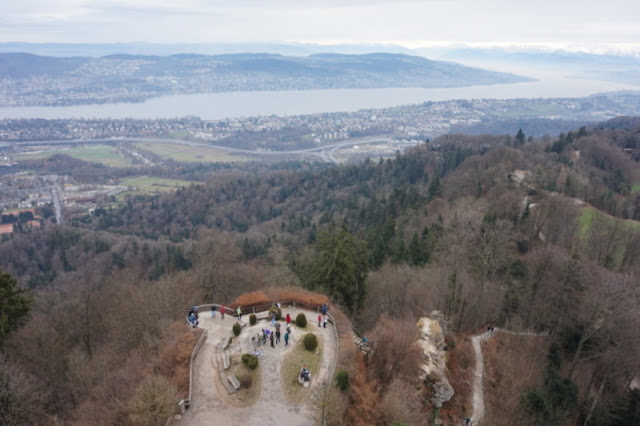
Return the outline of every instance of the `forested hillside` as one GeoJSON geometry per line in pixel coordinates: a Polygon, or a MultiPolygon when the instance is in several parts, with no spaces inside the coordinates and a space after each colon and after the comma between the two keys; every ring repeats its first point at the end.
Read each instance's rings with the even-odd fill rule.
{"type": "Polygon", "coordinates": [[[467,335],[488,325],[552,333],[548,358],[528,364],[532,384],[510,409],[509,420],[518,424],[578,424],[619,425],[638,417],[639,395],[627,390],[638,373],[640,276],[640,130],[635,119],[621,119],[592,128],[581,128],[555,138],[532,139],[523,134],[499,136],[446,135],[391,158],[341,166],[290,163],[248,173],[232,171],[206,182],[163,195],[131,197],[119,208],[102,209],[66,225],[47,224],[41,229],[26,229],[0,244],[0,266],[33,292],[34,300],[27,324],[8,337],[0,377],[0,411],[8,423],[130,424],[132,406],[143,372],[172,378],[172,342],[190,338],[178,324],[189,305],[208,302],[227,303],[246,291],[288,285],[301,286],[328,294],[373,341],[384,342],[365,372],[354,377],[344,418],[370,425],[382,419],[421,423],[433,407],[406,391],[415,385],[415,354],[391,349],[409,344],[416,319],[436,309],[443,312],[450,326],[449,346],[462,348],[467,335]]]}

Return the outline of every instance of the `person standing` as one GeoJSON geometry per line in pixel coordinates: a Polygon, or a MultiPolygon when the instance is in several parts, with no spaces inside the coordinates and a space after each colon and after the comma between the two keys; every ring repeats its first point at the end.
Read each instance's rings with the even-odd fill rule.
{"type": "Polygon", "coordinates": [[[289,337],[289,333],[287,331],[284,335],[285,346],[288,346],[289,337]]]}
{"type": "Polygon", "coordinates": [[[214,318],[215,318],[216,308],[215,304],[214,306],[211,307],[211,317],[214,318]]]}
{"type": "Polygon", "coordinates": [[[318,316],[318,327],[321,327],[322,320],[322,316],[320,313],[318,316]]]}
{"type": "Polygon", "coordinates": [[[272,327],[276,327],[275,326],[277,315],[275,311],[274,310],[271,314],[271,321],[272,327]]]}
{"type": "Polygon", "coordinates": [[[224,305],[222,305],[220,309],[221,315],[221,319],[224,320],[225,313],[225,309],[226,309],[224,305]]]}
{"type": "Polygon", "coordinates": [[[326,328],[327,322],[327,317],[325,314],[323,317],[323,327],[326,328]]]}
{"type": "Polygon", "coordinates": [[[287,313],[286,318],[286,323],[287,327],[290,325],[291,321],[291,317],[289,313],[287,313]]]}
{"type": "Polygon", "coordinates": [[[279,329],[278,327],[275,332],[276,337],[275,342],[277,345],[280,341],[281,335],[281,333],[279,329]]]}
{"type": "Polygon", "coordinates": [[[241,317],[242,313],[241,308],[242,307],[238,306],[236,311],[237,315],[237,320],[240,321],[241,321],[241,317]]]}
{"type": "Polygon", "coordinates": [[[270,334],[270,344],[272,348],[275,348],[274,343],[274,334],[272,331],[270,334]]]}

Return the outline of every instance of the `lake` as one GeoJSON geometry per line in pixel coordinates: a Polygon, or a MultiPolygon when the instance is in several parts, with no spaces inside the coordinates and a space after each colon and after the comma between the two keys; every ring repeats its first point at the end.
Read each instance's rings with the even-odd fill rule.
{"type": "Polygon", "coordinates": [[[639,90],[637,86],[602,81],[551,76],[545,76],[538,81],[525,83],[449,88],[398,88],[376,89],[349,89],[282,91],[229,92],[221,93],[165,96],[151,99],[141,103],[121,103],[42,107],[16,107],[0,108],[0,118],[38,118],[51,119],[89,118],[108,119],[129,118],[146,119],[194,116],[207,120],[265,115],[294,115],[333,112],[346,112],[369,108],[382,108],[433,101],[442,101],[454,99],[481,99],[584,97],[598,93],[625,90],[639,90]]]}

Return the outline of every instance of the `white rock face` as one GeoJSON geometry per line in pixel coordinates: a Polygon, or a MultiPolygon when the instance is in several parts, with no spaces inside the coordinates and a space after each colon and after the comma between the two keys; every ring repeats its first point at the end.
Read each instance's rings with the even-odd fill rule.
{"type": "Polygon", "coordinates": [[[423,362],[420,368],[420,379],[434,390],[434,396],[431,400],[437,408],[441,407],[443,403],[450,400],[453,396],[454,392],[447,379],[446,374],[446,366],[447,354],[445,350],[446,345],[444,340],[445,332],[443,329],[444,322],[440,313],[435,310],[432,314],[433,319],[425,317],[420,318],[417,323],[417,327],[419,335],[418,346],[422,349],[423,355],[423,362]]]}

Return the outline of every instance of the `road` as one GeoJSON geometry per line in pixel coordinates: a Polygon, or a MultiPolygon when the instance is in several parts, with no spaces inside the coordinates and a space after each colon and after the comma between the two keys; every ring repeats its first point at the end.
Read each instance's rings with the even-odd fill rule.
{"type": "Polygon", "coordinates": [[[60,194],[60,188],[57,182],[54,182],[54,186],[52,186],[52,198],[54,206],[55,211],[56,223],[60,224],[63,223],[63,218],[61,209],[60,194]]]}
{"type": "Polygon", "coordinates": [[[311,148],[297,150],[281,151],[263,151],[251,150],[191,141],[146,137],[118,138],[86,139],[60,140],[29,141],[21,142],[15,142],[21,145],[56,145],[84,144],[97,143],[132,142],[140,142],[181,145],[193,147],[200,147],[218,149],[232,153],[245,154],[256,156],[275,156],[298,155],[312,155],[320,157],[323,161],[327,162],[338,163],[338,159],[334,155],[336,150],[345,147],[349,147],[357,145],[363,145],[374,142],[385,142],[391,140],[390,136],[386,135],[379,135],[345,140],[343,141],[311,148]]]}

